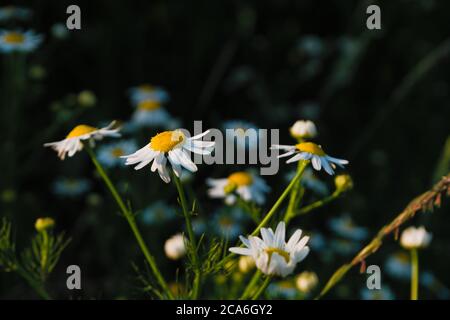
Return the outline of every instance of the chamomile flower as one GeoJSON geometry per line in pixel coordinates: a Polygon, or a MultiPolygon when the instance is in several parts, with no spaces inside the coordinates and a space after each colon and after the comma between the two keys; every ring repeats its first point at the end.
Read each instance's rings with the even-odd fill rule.
{"type": "Polygon", "coordinates": [[[208,141],[201,141],[200,139],[207,134],[209,130],[205,132],[189,138],[179,129],[172,131],[165,131],[153,136],[148,144],[134,153],[121,157],[126,159],[126,165],[132,165],[137,164],[135,170],[141,169],[152,162],[151,170],[154,172],[157,170],[162,180],[168,184],[171,180],[169,171],[167,168],[167,160],[169,160],[173,171],[177,177],[181,177],[182,167],[192,172],[197,172],[197,167],[188,155],[188,151],[201,155],[210,154],[214,146],[214,142],[208,141]]]}
{"type": "Polygon", "coordinates": [[[383,285],[380,289],[371,289],[365,288],[361,289],[360,293],[362,301],[363,300],[394,300],[395,296],[392,291],[387,285],[383,285]]]}
{"type": "Polygon", "coordinates": [[[130,88],[129,92],[131,101],[136,104],[144,100],[151,100],[156,101],[160,103],[164,103],[168,101],[170,97],[167,91],[160,87],[158,87],[148,84],[143,84],[136,87],[130,88]]]}
{"type": "Polygon", "coordinates": [[[37,34],[33,31],[30,30],[25,32],[19,31],[4,30],[0,30],[0,52],[4,53],[19,52],[30,52],[36,49],[41,43],[43,39],[42,35],[37,34]]]}
{"type": "Polygon", "coordinates": [[[82,195],[89,191],[91,187],[91,183],[89,180],[82,178],[78,179],[72,178],[58,178],[53,184],[53,192],[57,195],[63,197],[74,198],[82,195]]]}
{"type": "Polygon", "coordinates": [[[317,136],[317,129],[313,121],[307,120],[299,120],[295,122],[293,126],[289,129],[291,136],[297,139],[308,139],[313,138],[317,136]]]}
{"type": "Polygon", "coordinates": [[[301,160],[311,160],[312,165],[315,170],[319,171],[323,168],[328,174],[333,175],[336,165],[343,168],[343,165],[348,164],[347,160],[340,159],[329,156],[323,151],[322,147],[314,143],[310,142],[303,142],[295,145],[273,145],[271,149],[279,150],[283,150],[287,151],[287,152],[278,156],[278,158],[287,157],[293,155],[286,163],[290,163],[295,162],[301,160]]]}
{"type": "Polygon", "coordinates": [[[98,149],[98,160],[104,165],[109,168],[123,165],[123,162],[120,157],[124,155],[132,153],[137,147],[136,143],[132,140],[124,140],[119,142],[102,145],[98,149]]]}
{"type": "Polygon", "coordinates": [[[411,226],[403,231],[401,235],[400,242],[402,246],[406,249],[419,249],[427,247],[431,243],[432,235],[426,231],[426,229],[422,226],[418,228],[411,226]]]}
{"type": "Polygon", "coordinates": [[[168,205],[162,201],[156,201],[144,209],[140,215],[141,221],[146,225],[157,225],[171,220],[176,217],[176,212],[174,208],[168,205]]]}
{"type": "Polygon", "coordinates": [[[224,122],[223,127],[226,131],[226,138],[228,143],[232,143],[236,140],[238,146],[242,148],[253,148],[257,146],[258,140],[258,127],[252,123],[246,121],[240,120],[231,120],[224,122]]]}
{"type": "Polygon", "coordinates": [[[120,137],[119,128],[115,128],[116,121],[113,121],[106,127],[100,129],[87,125],[82,124],[77,126],[71,130],[64,140],[44,144],[45,147],[50,147],[58,152],[58,157],[62,160],[64,160],[67,153],[70,158],[77,152],[83,149],[83,141],[88,141],[91,145],[95,145],[95,140],[101,140],[105,137],[120,137]]]}
{"type": "Polygon", "coordinates": [[[309,247],[305,244],[310,240],[308,236],[301,238],[302,232],[300,229],[296,230],[287,243],[285,241],[285,235],[286,231],[284,222],[280,222],[277,227],[275,232],[270,228],[260,228],[262,239],[256,236],[250,236],[247,238],[240,236],[240,238],[245,247],[233,247],[229,249],[233,253],[252,257],[255,261],[257,268],[267,275],[278,275],[284,277],[292,273],[298,263],[304,259],[309,254],[309,247]]]}
{"type": "Polygon", "coordinates": [[[173,260],[177,260],[183,257],[186,253],[186,238],[181,234],[177,234],[166,240],[164,247],[165,252],[167,257],[173,260]]]}
{"type": "Polygon", "coordinates": [[[350,216],[346,214],[342,216],[333,218],[329,221],[329,225],[330,229],[340,236],[344,238],[356,241],[361,241],[366,239],[368,235],[368,230],[365,228],[356,226],[350,216]]]}
{"type": "Polygon", "coordinates": [[[33,12],[29,9],[24,7],[12,6],[6,6],[0,8],[0,20],[1,22],[15,19],[20,20],[26,20],[30,18],[33,12]]]}
{"type": "Polygon", "coordinates": [[[164,127],[170,122],[172,118],[168,111],[163,107],[159,101],[151,99],[145,99],[137,102],[137,106],[132,116],[131,120],[134,125],[139,128],[148,127],[164,127]]]}
{"type": "Polygon", "coordinates": [[[266,193],[270,191],[269,187],[263,179],[251,171],[240,171],[233,173],[226,178],[218,179],[207,179],[207,185],[212,188],[209,188],[208,193],[211,198],[224,198],[226,203],[230,205],[236,203],[236,198],[235,193],[241,197],[244,201],[253,201],[260,205],[264,204],[266,199],[266,193]]]}

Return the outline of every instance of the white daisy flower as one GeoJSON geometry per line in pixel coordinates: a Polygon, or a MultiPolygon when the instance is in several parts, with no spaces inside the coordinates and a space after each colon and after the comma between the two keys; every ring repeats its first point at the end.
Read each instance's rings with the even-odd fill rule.
{"type": "Polygon", "coordinates": [[[43,39],[42,35],[38,35],[33,31],[30,30],[25,32],[18,31],[0,30],[0,52],[6,53],[15,52],[30,52],[34,50],[39,46],[43,39]]]}
{"type": "Polygon", "coordinates": [[[226,203],[230,205],[236,203],[236,197],[234,192],[240,196],[244,201],[253,201],[260,205],[264,204],[266,199],[266,193],[270,191],[270,188],[262,178],[250,171],[240,171],[234,173],[223,179],[207,179],[207,185],[211,187],[208,191],[209,196],[212,198],[224,198],[226,203]]]}
{"type": "Polygon", "coordinates": [[[301,238],[302,230],[297,229],[286,244],[285,239],[285,222],[280,222],[277,227],[275,232],[270,228],[261,228],[261,233],[262,239],[255,236],[249,236],[248,239],[242,236],[239,237],[246,248],[239,247],[235,247],[228,249],[234,253],[252,257],[255,261],[257,268],[267,275],[278,275],[284,277],[292,273],[298,263],[304,259],[309,254],[309,247],[305,244],[310,240],[308,236],[301,238]]]}
{"type": "Polygon", "coordinates": [[[343,165],[348,164],[347,160],[340,159],[329,156],[323,151],[321,146],[311,142],[305,142],[294,145],[273,145],[271,149],[285,150],[287,152],[278,156],[278,158],[287,157],[293,155],[286,163],[290,163],[295,162],[301,160],[311,160],[312,165],[315,170],[319,171],[323,168],[328,174],[333,175],[336,165],[343,168],[343,165]]]}
{"type": "Polygon", "coordinates": [[[146,99],[138,102],[137,107],[132,116],[131,120],[134,125],[138,127],[163,127],[172,120],[171,116],[159,101],[151,99],[146,99]]]}
{"type": "Polygon", "coordinates": [[[57,142],[44,143],[44,147],[50,147],[58,152],[58,156],[61,160],[65,159],[66,153],[70,158],[77,152],[83,150],[83,145],[82,141],[88,140],[91,145],[95,145],[95,140],[100,140],[104,137],[119,137],[121,136],[119,132],[120,128],[115,127],[117,121],[113,121],[106,127],[100,129],[87,125],[82,124],[77,126],[67,135],[65,139],[57,142]]]}
{"type": "Polygon", "coordinates": [[[208,141],[203,141],[199,140],[209,132],[209,130],[188,139],[181,130],[178,129],[173,131],[165,131],[153,136],[148,144],[134,153],[121,157],[126,159],[126,165],[132,165],[137,164],[135,170],[141,169],[153,161],[151,169],[154,173],[157,169],[162,180],[168,184],[171,180],[170,175],[166,165],[168,159],[176,176],[180,177],[182,173],[182,167],[192,172],[197,172],[197,167],[189,157],[188,152],[205,155],[211,153],[214,147],[214,142],[208,141]]]}
{"type": "Polygon", "coordinates": [[[297,139],[304,139],[313,138],[317,136],[317,129],[313,121],[307,120],[299,120],[295,122],[293,126],[289,129],[291,136],[297,139]]]}
{"type": "Polygon", "coordinates": [[[133,103],[137,104],[141,101],[146,100],[152,100],[157,101],[161,103],[166,103],[169,99],[169,95],[167,91],[160,87],[158,87],[148,84],[143,84],[136,87],[130,88],[129,92],[131,100],[133,103]]]}
{"type": "Polygon", "coordinates": [[[431,243],[432,235],[426,231],[426,229],[422,226],[418,228],[411,226],[403,231],[401,235],[400,242],[402,246],[406,249],[417,249],[426,247],[431,243]]]}
{"type": "Polygon", "coordinates": [[[167,257],[173,260],[177,260],[183,257],[186,253],[186,238],[181,234],[177,234],[166,240],[164,247],[165,252],[167,257]]]}

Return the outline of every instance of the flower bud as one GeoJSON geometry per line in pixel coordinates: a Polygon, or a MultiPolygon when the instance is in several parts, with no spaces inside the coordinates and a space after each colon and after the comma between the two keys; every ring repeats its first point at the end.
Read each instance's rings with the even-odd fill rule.
{"type": "Polygon", "coordinates": [[[168,258],[172,259],[173,260],[177,260],[181,258],[186,254],[185,237],[181,234],[177,234],[166,240],[164,247],[165,252],[168,258]]]}
{"type": "Polygon", "coordinates": [[[305,271],[303,272],[297,276],[296,281],[296,285],[299,291],[300,291],[304,293],[308,293],[316,287],[318,283],[318,278],[316,274],[317,273],[305,271]]]}
{"type": "Polygon", "coordinates": [[[304,139],[313,138],[318,135],[317,134],[317,130],[315,125],[313,121],[307,120],[300,120],[295,122],[293,126],[290,128],[290,132],[291,136],[297,139],[304,139]]]}
{"type": "Polygon", "coordinates": [[[350,175],[346,174],[341,174],[343,175],[337,175],[334,180],[335,184],[337,190],[340,191],[344,192],[352,189],[353,187],[353,181],[350,175]]]}
{"type": "Polygon", "coordinates": [[[426,231],[426,230],[423,226],[416,228],[412,226],[404,230],[401,235],[400,242],[402,246],[406,249],[417,249],[426,247],[431,243],[432,235],[426,231]]]}
{"type": "Polygon", "coordinates": [[[38,218],[35,223],[35,228],[38,232],[42,232],[46,230],[50,229],[54,227],[55,223],[54,219],[53,219],[49,217],[45,217],[43,218],[38,218]]]}

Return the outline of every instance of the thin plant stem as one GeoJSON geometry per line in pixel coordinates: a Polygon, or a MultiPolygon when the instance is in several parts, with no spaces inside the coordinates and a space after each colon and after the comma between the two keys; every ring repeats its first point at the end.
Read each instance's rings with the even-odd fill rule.
{"type": "MultiPolygon", "coordinates": [[[[302,187],[299,181],[295,186],[290,195],[290,197],[287,210],[284,218],[284,222],[287,223],[293,218],[295,209],[298,205],[300,200],[299,198],[299,194],[300,190],[302,187]]],[[[297,168],[297,174],[301,169],[302,171],[302,167],[303,163],[299,161],[297,168]]]]}
{"type": "Polygon", "coordinates": [[[304,171],[309,162],[310,161],[302,161],[300,167],[295,176],[278,199],[273,206],[253,232],[252,231],[251,236],[255,236],[259,231],[259,230],[265,226],[276,212],[281,205],[285,198],[288,196],[292,189],[300,179],[303,174],[304,171]]]}
{"type": "Polygon", "coordinates": [[[319,294],[315,299],[320,299],[339,283],[352,267],[364,262],[367,258],[381,247],[385,237],[390,234],[394,233],[407,221],[416,216],[418,212],[428,212],[441,205],[442,197],[446,195],[450,195],[450,172],[446,176],[442,177],[440,181],[434,185],[431,189],[421,194],[413,199],[400,214],[397,215],[392,221],[381,228],[373,239],[349,262],[343,265],[335,271],[319,294]]]}
{"type": "Polygon", "coordinates": [[[325,205],[334,200],[338,198],[342,193],[341,191],[336,190],[331,195],[327,197],[312,203],[302,208],[296,212],[295,212],[294,216],[303,215],[308,213],[316,209],[325,205]]]}
{"type": "MultiPolygon", "coordinates": [[[[304,171],[309,163],[309,161],[302,161],[301,168],[296,174],[279,198],[272,207],[261,222],[259,224],[250,235],[254,236],[258,233],[261,228],[265,227],[265,226],[276,212],[281,205],[284,200],[289,194],[291,190],[296,184],[303,174],[304,171]]],[[[234,255],[234,253],[231,253],[226,256],[218,263],[218,267],[220,267],[227,263],[234,255]]]]}
{"type": "Polygon", "coordinates": [[[84,146],[91,159],[100,175],[108,188],[130,226],[131,229],[137,241],[139,246],[151,268],[155,277],[163,289],[166,293],[169,299],[174,299],[174,298],[167,284],[158,268],[154,258],[151,254],[137,226],[134,215],[125,205],[125,204],[114,185],[100,163],[98,161],[93,151],[87,143],[84,146]]]}
{"type": "Polygon", "coordinates": [[[257,300],[260,296],[266,289],[270,282],[272,278],[271,276],[267,276],[264,281],[263,283],[255,294],[252,298],[252,300],[257,300]]]}
{"type": "Polygon", "coordinates": [[[252,293],[254,290],[255,285],[256,285],[260,278],[262,274],[263,273],[259,270],[257,270],[252,277],[249,283],[246,288],[245,288],[243,293],[239,299],[240,300],[244,300],[248,298],[252,293]]]}
{"type": "Polygon", "coordinates": [[[38,282],[30,276],[26,270],[22,269],[22,267],[18,266],[16,270],[16,271],[20,276],[26,280],[28,284],[32,287],[39,296],[45,300],[52,300],[51,296],[48,293],[45,288],[43,284],[38,282]]]}
{"type": "Polygon", "coordinates": [[[419,264],[418,253],[417,249],[412,249],[410,250],[411,256],[411,300],[418,300],[418,295],[419,275],[419,264]]]}
{"type": "Polygon", "coordinates": [[[195,269],[195,275],[194,279],[192,295],[193,299],[197,299],[199,294],[201,278],[201,267],[199,261],[198,254],[198,250],[195,237],[192,226],[190,213],[189,213],[186,199],[183,187],[181,182],[179,178],[173,173],[173,179],[175,183],[179,196],[183,213],[185,220],[187,231],[189,239],[190,245],[192,249],[191,255],[195,269]]]}

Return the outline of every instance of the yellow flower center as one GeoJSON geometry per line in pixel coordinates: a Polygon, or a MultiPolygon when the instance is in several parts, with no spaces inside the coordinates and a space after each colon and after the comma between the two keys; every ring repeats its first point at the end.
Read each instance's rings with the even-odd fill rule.
{"type": "Polygon", "coordinates": [[[91,126],[85,125],[78,125],[68,134],[66,138],[71,138],[81,136],[86,134],[91,133],[97,130],[97,128],[91,126]]]}
{"type": "Polygon", "coordinates": [[[141,90],[145,92],[150,92],[154,91],[154,87],[152,85],[148,84],[142,84],[144,85],[140,85],[139,88],[141,90]]]}
{"type": "Polygon", "coordinates": [[[124,155],[124,153],[123,149],[122,149],[118,147],[113,149],[112,149],[111,153],[113,156],[114,157],[118,158],[124,155]]]}
{"type": "Polygon", "coordinates": [[[26,37],[22,34],[17,32],[10,32],[3,36],[3,40],[7,43],[14,44],[19,44],[24,42],[25,38],[26,37]]]}
{"type": "Polygon", "coordinates": [[[240,186],[247,186],[252,184],[253,180],[253,178],[249,173],[245,172],[235,172],[228,177],[228,180],[229,184],[233,184],[239,187],[240,186]]]}
{"type": "Polygon", "coordinates": [[[184,134],[178,130],[173,131],[165,131],[156,135],[151,139],[150,143],[150,147],[154,150],[162,152],[168,152],[174,149],[175,147],[183,142],[185,138],[184,134]]]}
{"type": "Polygon", "coordinates": [[[290,257],[289,253],[281,249],[277,248],[266,248],[265,251],[269,256],[269,264],[273,253],[276,253],[281,256],[285,259],[286,263],[289,263],[290,259],[290,257]]]}
{"type": "Polygon", "coordinates": [[[159,102],[154,100],[148,99],[149,100],[144,100],[140,102],[139,101],[138,108],[139,110],[152,111],[153,111],[160,108],[161,106],[159,102]]]}
{"type": "Polygon", "coordinates": [[[320,146],[314,143],[310,142],[304,142],[296,145],[296,147],[299,151],[314,154],[320,156],[324,156],[325,154],[325,153],[320,146]]]}

